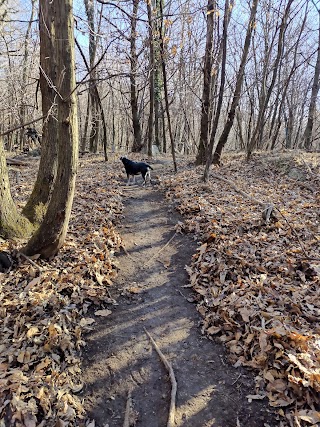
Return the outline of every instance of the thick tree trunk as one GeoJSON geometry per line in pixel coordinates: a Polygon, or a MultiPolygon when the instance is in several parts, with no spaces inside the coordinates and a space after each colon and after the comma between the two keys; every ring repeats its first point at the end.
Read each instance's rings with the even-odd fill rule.
{"type": "MultiPolygon", "coordinates": [[[[58,164],[57,177],[45,217],[39,228],[24,248],[24,252],[29,255],[39,253],[43,257],[47,258],[55,255],[64,243],[70,216],[75,186],[77,168],[78,146],[78,131],[76,97],[75,89],[76,85],[75,76],[74,33],[74,20],[72,10],[72,0],[56,0],[52,2],[54,22],[54,32],[56,36],[54,40],[57,66],[56,71],[56,77],[53,81],[53,86],[57,88],[59,95],[57,99],[57,128],[56,141],[58,148],[58,164]]],[[[47,3],[47,0],[40,0],[41,8],[47,3]]]]}
{"type": "Polygon", "coordinates": [[[53,2],[46,2],[42,1],[39,6],[40,57],[40,85],[42,96],[42,109],[44,118],[43,122],[43,126],[40,164],[35,184],[33,190],[27,203],[23,210],[23,214],[32,222],[41,222],[49,201],[53,184],[55,180],[57,167],[57,153],[56,140],[57,126],[55,114],[56,114],[56,106],[55,102],[57,95],[56,88],[52,85],[48,86],[48,81],[55,81],[57,73],[56,64],[56,55],[54,42],[55,34],[54,23],[53,2]]]}
{"type": "Polygon", "coordinates": [[[222,151],[228,139],[228,137],[234,121],[236,109],[239,103],[242,86],[244,75],[245,67],[247,59],[251,41],[252,35],[253,30],[255,26],[255,18],[258,4],[258,0],[253,0],[251,10],[250,17],[247,29],[245,41],[240,64],[239,69],[237,74],[235,90],[228,115],[227,121],[225,125],[222,133],[219,139],[213,158],[213,164],[220,164],[220,160],[222,151]]]}
{"type": "Polygon", "coordinates": [[[28,219],[18,213],[18,212],[11,196],[5,153],[3,145],[3,140],[0,136],[0,236],[5,238],[26,237],[31,233],[32,226],[28,219]]]}

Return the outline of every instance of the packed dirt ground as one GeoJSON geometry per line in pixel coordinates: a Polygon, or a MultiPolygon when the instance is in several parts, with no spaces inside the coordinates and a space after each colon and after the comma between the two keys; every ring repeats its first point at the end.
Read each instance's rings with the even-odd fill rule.
{"type": "MultiPolygon", "coordinates": [[[[128,425],[146,427],[166,426],[170,410],[171,383],[164,362],[147,335],[148,331],[171,365],[177,381],[174,413],[176,426],[315,426],[320,423],[319,402],[320,380],[320,304],[319,155],[299,153],[278,153],[274,155],[257,155],[247,164],[240,155],[227,157],[223,166],[213,170],[209,183],[202,183],[202,167],[195,168],[191,159],[178,161],[178,174],[174,175],[169,158],[148,159],[153,168],[152,183],[146,187],[126,185],[121,163],[117,158],[107,163],[95,155],[80,159],[78,182],[69,234],[63,250],[53,260],[26,259],[15,253],[15,264],[10,272],[0,273],[1,291],[1,395],[2,425],[118,427],[128,425]]],[[[22,207],[30,191],[38,162],[29,160],[30,166],[21,171],[18,184],[12,175],[12,192],[17,203],[22,207]]],[[[24,242],[0,241],[0,249],[12,252],[24,242]]]]}

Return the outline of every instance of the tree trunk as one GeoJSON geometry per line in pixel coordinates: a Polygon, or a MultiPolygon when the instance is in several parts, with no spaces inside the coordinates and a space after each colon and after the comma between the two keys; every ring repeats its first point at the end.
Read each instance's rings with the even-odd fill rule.
{"type": "MultiPolygon", "coordinates": [[[[317,8],[319,24],[318,33],[318,41],[317,56],[314,74],[311,94],[311,98],[309,108],[307,125],[306,126],[303,139],[304,139],[304,145],[305,149],[310,150],[312,145],[312,133],[313,129],[317,98],[319,90],[320,80],[319,82],[320,70],[320,9],[317,8]]],[[[316,7],[314,1],[313,3],[316,7]]]]}
{"type": "Polygon", "coordinates": [[[85,120],[83,129],[83,133],[81,141],[80,151],[84,153],[86,151],[87,139],[88,130],[90,114],[90,95],[88,92],[87,100],[87,104],[85,120]]]}
{"type": "MultiPolygon", "coordinates": [[[[27,92],[26,94],[27,88],[27,75],[29,52],[30,47],[29,44],[32,25],[34,19],[35,11],[36,0],[31,0],[31,12],[25,37],[24,47],[24,51],[22,67],[22,89],[23,93],[22,94],[21,105],[19,114],[20,118],[20,123],[26,123],[26,104],[29,104],[26,102],[27,92]]],[[[25,129],[22,127],[20,131],[20,146],[23,146],[23,141],[25,137],[25,129]]]]}
{"type": "Polygon", "coordinates": [[[229,7],[229,1],[227,0],[225,2],[224,19],[223,24],[222,47],[222,56],[221,75],[221,79],[217,106],[214,119],[210,138],[210,142],[208,147],[207,152],[206,164],[203,178],[205,182],[208,181],[209,175],[209,170],[212,163],[213,157],[213,149],[215,141],[215,136],[217,131],[223,100],[223,96],[225,84],[226,67],[227,47],[227,31],[229,20],[229,14],[231,11],[229,7]]]}
{"type": "Polygon", "coordinates": [[[150,43],[149,49],[150,55],[149,64],[149,104],[150,102],[148,125],[148,156],[152,157],[153,133],[154,109],[154,84],[155,62],[154,53],[153,24],[151,2],[148,1],[147,4],[148,15],[149,33],[149,45],[150,43]]]}
{"type": "Polygon", "coordinates": [[[133,0],[133,8],[131,22],[130,52],[130,62],[131,66],[130,79],[130,94],[132,117],[132,123],[133,127],[134,139],[132,150],[134,152],[140,152],[143,146],[142,142],[141,129],[138,106],[137,83],[137,73],[138,59],[136,49],[136,37],[137,15],[139,0],[133,0]]]}
{"type": "Polygon", "coordinates": [[[169,134],[171,146],[171,151],[174,168],[174,172],[177,173],[177,165],[175,151],[175,143],[172,132],[171,119],[169,106],[168,91],[167,78],[165,58],[165,52],[164,43],[163,36],[164,38],[163,29],[163,14],[162,1],[160,1],[160,39],[160,45],[161,59],[163,79],[164,91],[165,102],[167,118],[169,134]]]}
{"type": "MultiPolygon", "coordinates": [[[[56,56],[56,75],[52,85],[57,88],[59,95],[57,99],[57,132],[55,136],[58,149],[58,164],[57,177],[45,217],[39,228],[24,248],[24,252],[28,255],[39,253],[42,257],[47,258],[55,255],[64,243],[70,216],[75,186],[77,168],[78,146],[78,131],[76,97],[75,89],[76,85],[75,76],[74,31],[74,20],[72,10],[72,0],[55,0],[51,6],[53,8],[51,16],[54,20],[53,24],[55,37],[54,41],[56,56]]],[[[50,11],[43,7],[48,3],[47,0],[40,0],[40,5],[43,11],[50,11]]]]}
{"type": "Polygon", "coordinates": [[[32,226],[28,219],[18,213],[17,209],[11,195],[5,154],[2,137],[0,137],[0,236],[1,236],[7,239],[17,237],[19,238],[26,237],[31,233],[32,226]]]}
{"type": "Polygon", "coordinates": [[[53,184],[55,180],[57,168],[57,149],[56,142],[57,126],[55,114],[56,114],[56,101],[57,95],[56,88],[52,85],[48,86],[48,81],[56,81],[57,70],[56,66],[57,56],[56,56],[54,40],[55,36],[53,2],[48,2],[42,1],[39,5],[39,22],[40,44],[40,85],[42,97],[42,109],[44,118],[43,122],[43,126],[40,164],[35,184],[33,190],[27,203],[23,210],[23,214],[32,222],[41,222],[45,213],[51,194],[53,184]]]}
{"type": "MultiPolygon", "coordinates": [[[[285,9],[281,23],[280,27],[278,43],[277,54],[275,61],[272,68],[272,79],[269,87],[265,95],[265,87],[267,76],[266,72],[262,84],[263,85],[262,92],[262,100],[260,101],[260,105],[257,123],[254,131],[250,141],[248,145],[247,155],[247,159],[249,159],[254,149],[262,139],[265,122],[265,115],[270,99],[276,80],[276,78],[279,72],[279,66],[283,52],[284,36],[287,25],[287,21],[289,16],[290,10],[293,0],[289,0],[285,9]]],[[[264,65],[267,67],[268,63],[264,65]]]]}
{"type": "Polygon", "coordinates": [[[167,141],[166,130],[165,113],[162,101],[160,105],[161,107],[162,127],[162,142],[163,140],[162,147],[162,151],[163,153],[167,153],[167,141]]]}
{"type": "Polygon", "coordinates": [[[94,65],[96,54],[97,43],[95,26],[94,15],[94,0],[84,0],[85,7],[88,20],[89,30],[90,28],[89,37],[89,50],[90,74],[89,91],[91,111],[91,128],[89,138],[89,150],[94,153],[98,152],[98,147],[100,132],[100,112],[98,98],[97,100],[96,85],[97,72],[94,65]]]}
{"type": "MultiPolygon", "coordinates": [[[[104,137],[103,138],[103,148],[105,161],[108,161],[107,148],[107,128],[105,116],[100,96],[96,82],[92,82],[93,86],[92,85],[92,90],[94,93],[95,98],[100,110],[100,113],[102,122],[103,132],[104,137]]],[[[90,68],[88,63],[83,52],[79,43],[78,43],[76,39],[75,42],[78,48],[87,69],[87,71],[90,75],[90,68]]],[[[87,127],[88,123],[87,122],[89,115],[89,106],[91,97],[89,93],[88,99],[87,112],[85,126],[85,136],[87,132],[87,127]]],[[[82,150],[80,151],[84,151],[86,150],[82,150]]]]}
{"type": "Polygon", "coordinates": [[[211,102],[212,62],[213,36],[214,24],[214,20],[216,4],[216,0],[208,0],[207,9],[207,24],[206,41],[204,65],[204,69],[203,71],[204,75],[202,97],[201,110],[200,139],[197,157],[196,158],[196,165],[206,164],[206,152],[208,144],[209,121],[211,102]]]}
{"type": "Polygon", "coordinates": [[[236,109],[239,103],[242,86],[244,75],[245,67],[247,59],[251,41],[253,31],[255,27],[255,18],[258,4],[258,0],[253,0],[251,10],[250,17],[247,29],[245,41],[240,64],[236,79],[235,91],[234,92],[233,97],[228,115],[228,118],[218,142],[213,158],[213,164],[220,164],[220,160],[222,151],[228,139],[228,137],[234,121],[236,109]]]}

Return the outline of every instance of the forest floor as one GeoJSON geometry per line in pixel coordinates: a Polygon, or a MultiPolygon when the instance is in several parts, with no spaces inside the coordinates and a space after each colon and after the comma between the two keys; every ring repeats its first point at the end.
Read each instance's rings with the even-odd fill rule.
{"type": "Polygon", "coordinates": [[[85,405],[97,426],[123,427],[128,392],[131,392],[133,407],[131,413],[132,425],[144,427],[166,427],[169,412],[171,387],[168,372],[150,342],[144,330],[149,332],[172,365],[178,385],[175,425],[189,427],[223,427],[276,425],[265,403],[248,403],[247,395],[254,394],[253,377],[243,369],[235,369],[227,362],[225,353],[221,344],[214,343],[202,335],[199,326],[201,320],[192,303],[194,299],[189,289],[184,288],[189,284],[185,266],[190,264],[192,256],[198,247],[191,237],[176,233],[181,219],[156,187],[129,186],[123,189],[124,218],[119,229],[125,250],[118,255],[119,271],[115,286],[121,297],[116,299],[119,304],[108,317],[101,319],[87,340],[84,356],[85,405]]]}
{"type": "MultiPolygon", "coordinates": [[[[241,156],[229,156],[224,166],[212,170],[210,181],[205,184],[201,181],[202,168],[182,159],[178,162],[179,173],[174,176],[170,160],[163,158],[153,159],[153,184],[143,188],[138,185],[126,186],[121,164],[118,159],[107,164],[97,156],[81,159],[74,205],[66,244],[56,257],[50,260],[24,259],[16,250],[23,241],[0,241],[0,250],[11,252],[15,261],[11,271],[0,273],[1,298],[0,349],[1,426],[51,427],[110,427],[127,426],[147,427],[165,426],[169,412],[171,385],[165,366],[146,333],[147,330],[172,366],[178,385],[176,400],[176,426],[215,427],[320,426],[319,398],[320,384],[320,302],[319,207],[320,155],[289,152],[273,155],[256,155],[251,162],[245,163],[241,156]],[[265,208],[273,206],[270,218],[265,208]]],[[[38,162],[29,158],[29,167],[21,171],[18,183],[11,175],[12,192],[18,206],[22,207],[32,187],[38,162]]]]}

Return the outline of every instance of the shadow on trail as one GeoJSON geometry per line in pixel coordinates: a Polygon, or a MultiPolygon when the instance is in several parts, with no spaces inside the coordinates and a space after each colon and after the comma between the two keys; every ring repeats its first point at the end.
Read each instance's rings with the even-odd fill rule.
{"type": "Polygon", "coordinates": [[[197,246],[188,236],[177,235],[163,251],[158,251],[165,246],[174,232],[174,226],[180,218],[174,214],[170,213],[160,193],[151,189],[147,190],[134,188],[127,192],[130,196],[129,203],[125,200],[125,218],[123,232],[124,243],[129,256],[123,252],[118,256],[120,272],[115,285],[119,290],[118,307],[109,307],[113,313],[106,318],[98,319],[94,329],[86,338],[88,344],[84,352],[84,380],[86,384],[84,395],[86,407],[97,426],[122,427],[123,423],[128,391],[132,390],[133,408],[132,413],[138,427],[166,427],[170,401],[171,387],[167,371],[144,331],[146,327],[173,367],[178,385],[176,404],[176,426],[191,427],[233,427],[240,426],[261,427],[268,423],[269,427],[276,425],[264,402],[248,404],[246,394],[254,394],[251,376],[247,371],[236,369],[227,363],[222,346],[202,337],[200,331],[200,319],[194,305],[189,302],[190,291],[181,287],[189,282],[184,266],[189,264],[197,246]]]}

